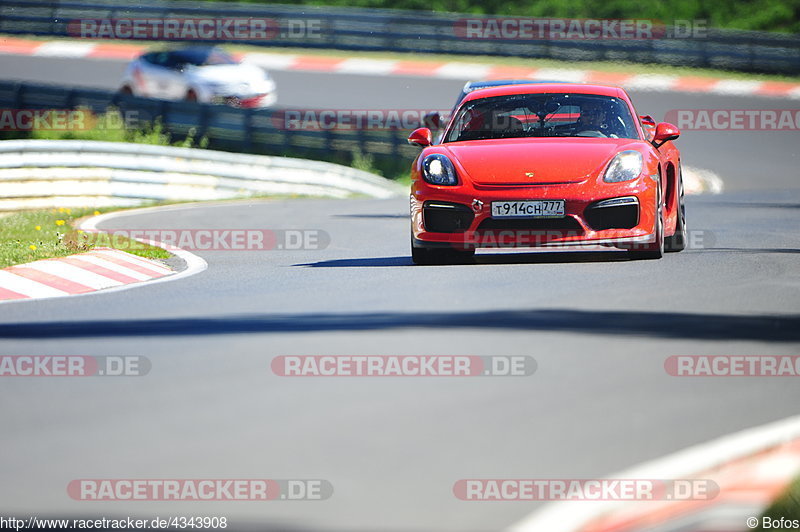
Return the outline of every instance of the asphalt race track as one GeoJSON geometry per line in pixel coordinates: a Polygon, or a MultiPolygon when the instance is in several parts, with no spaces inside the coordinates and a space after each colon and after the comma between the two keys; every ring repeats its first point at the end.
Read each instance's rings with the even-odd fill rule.
{"type": "MultiPolygon", "coordinates": [[[[4,509],[19,514],[141,516],[202,514],[228,517],[235,526],[274,530],[499,530],[523,518],[540,504],[517,502],[463,502],[452,496],[453,483],[464,478],[597,478],[722,435],[796,414],[800,391],[792,378],[675,378],[666,373],[663,362],[671,355],[797,355],[800,344],[800,209],[799,132],[686,132],[678,142],[685,164],[712,170],[725,180],[724,194],[687,199],[688,224],[699,238],[695,247],[657,261],[628,262],[623,252],[480,252],[474,266],[412,267],[409,254],[408,199],[252,201],[212,205],[183,205],[111,220],[101,228],[196,228],[304,229],[325,231],[331,239],[326,249],[196,252],[210,264],[205,272],[181,280],[112,293],[0,305],[0,355],[145,355],[153,367],[144,377],[4,379],[0,388],[2,450],[0,500],[4,509]],[[315,478],[330,480],[335,490],[330,500],[297,502],[79,502],[65,496],[69,481],[84,478],[315,478]],[[537,371],[529,377],[433,378],[287,378],[274,375],[269,364],[276,355],[529,355],[537,360],[537,371]]],[[[281,107],[420,108],[450,106],[462,81],[275,72],[281,107]]],[[[113,88],[122,63],[87,60],[0,57],[3,77],[113,88]]],[[[792,101],[652,92],[632,94],[639,109],[659,119],[670,109],[796,108],[792,101]]]]}

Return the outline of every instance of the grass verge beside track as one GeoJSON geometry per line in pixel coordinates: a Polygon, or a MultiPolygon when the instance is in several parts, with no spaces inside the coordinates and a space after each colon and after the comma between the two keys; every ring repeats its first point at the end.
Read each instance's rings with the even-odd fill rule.
{"type": "Polygon", "coordinates": [[[189,200],[154,201],[134,207],[71,208],[59,208],[7,213],[0,213],[0,269],[19,264],[50,258],[62,257],[85,252],[97,247],[106,247],[116,249],[149,259],[168,259],[173,255],[166,250],[118,235],[110,235],[100,232],[90,234],[78,228],[85,218],[110,212],[193,203],[209,203],[266,200],[308,199],[313,197],[300,194],[277,194],[273,195],[255,195],[248,197],[205,202],[189,200]]]}
{"type": "Polygon", "coordinates": [[[154,259],[168,259],[171,255],[166,250],[126,239],[121,243],[115,236],[114,246],[108,237],[101,233],[89,235],[75,228],[80,218],[120,209],[109,208],[97,209],[70,209],[60,208],[56,209],[9,213],[2,216],[0,224],[0,268],[47,258],[61,257],[88,251],[94,247],[118,247],[138,256],[154,259]]]}
{"type": "MultiPolygon", "coordinates": [[[[774,530],[774,528],[763,528],[764,523],[763,518],[767,517],[773,520],[795,520],[800,521],[800,477],[797,477],[782,495],[775,501],[770,506],[764,513],[760,522],[760,526],[756,529],[757,531],[774,530]]],[[[786,527],[787,531],[790,528],[786,527]]]]}

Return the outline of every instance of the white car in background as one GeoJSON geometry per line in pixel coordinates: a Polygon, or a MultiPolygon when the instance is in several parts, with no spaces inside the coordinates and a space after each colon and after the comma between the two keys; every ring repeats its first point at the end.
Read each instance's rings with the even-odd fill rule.
{"type": "Polygon", "coordinates": [[[148,52],[135,59],[127,66],[121,85],[121,92],[137,96],[170,100],[181,100],[223,104],[246,108],[270,107],[277,99],[275,83],[265,70],[257,66],[239,62],[221,49],[210,47],[199,47],[148,52]]]}

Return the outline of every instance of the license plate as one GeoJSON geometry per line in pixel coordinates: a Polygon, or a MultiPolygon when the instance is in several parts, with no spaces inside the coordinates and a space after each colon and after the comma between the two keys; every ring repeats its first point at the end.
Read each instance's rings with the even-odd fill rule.
{"type": "Polygon", "coordinates": [[[565,200],[533,200],[531,201],[504,201],[491,203],[491,214],[492,218],[510,218],[514,217],[535,218],[556,218],[565,216],[565,200]]]}

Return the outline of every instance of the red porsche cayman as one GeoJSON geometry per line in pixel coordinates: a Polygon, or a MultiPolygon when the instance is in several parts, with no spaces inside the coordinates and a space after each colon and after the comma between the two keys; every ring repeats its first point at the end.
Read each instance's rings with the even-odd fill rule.
{"type": "Polygon", "coordinates": [[[679,130],[670,123],[642,124],[626,92],[618,87],[564,83],[516,85],[476,90],[464,98],[445,129],[440,143],[434,144],[429,128],[416,129],[407,140],[424,148],[412,166],[411,213],[412,228],[412,257],[415,264],[454,263],[470,259],[478,247],[527,247],[581,245],[601,245],[626,249],[633,258],[660,258],[665,251],[682,251],[686,242],[686,226],[679,152],[671,141],[679,137],[679,130]]]}

